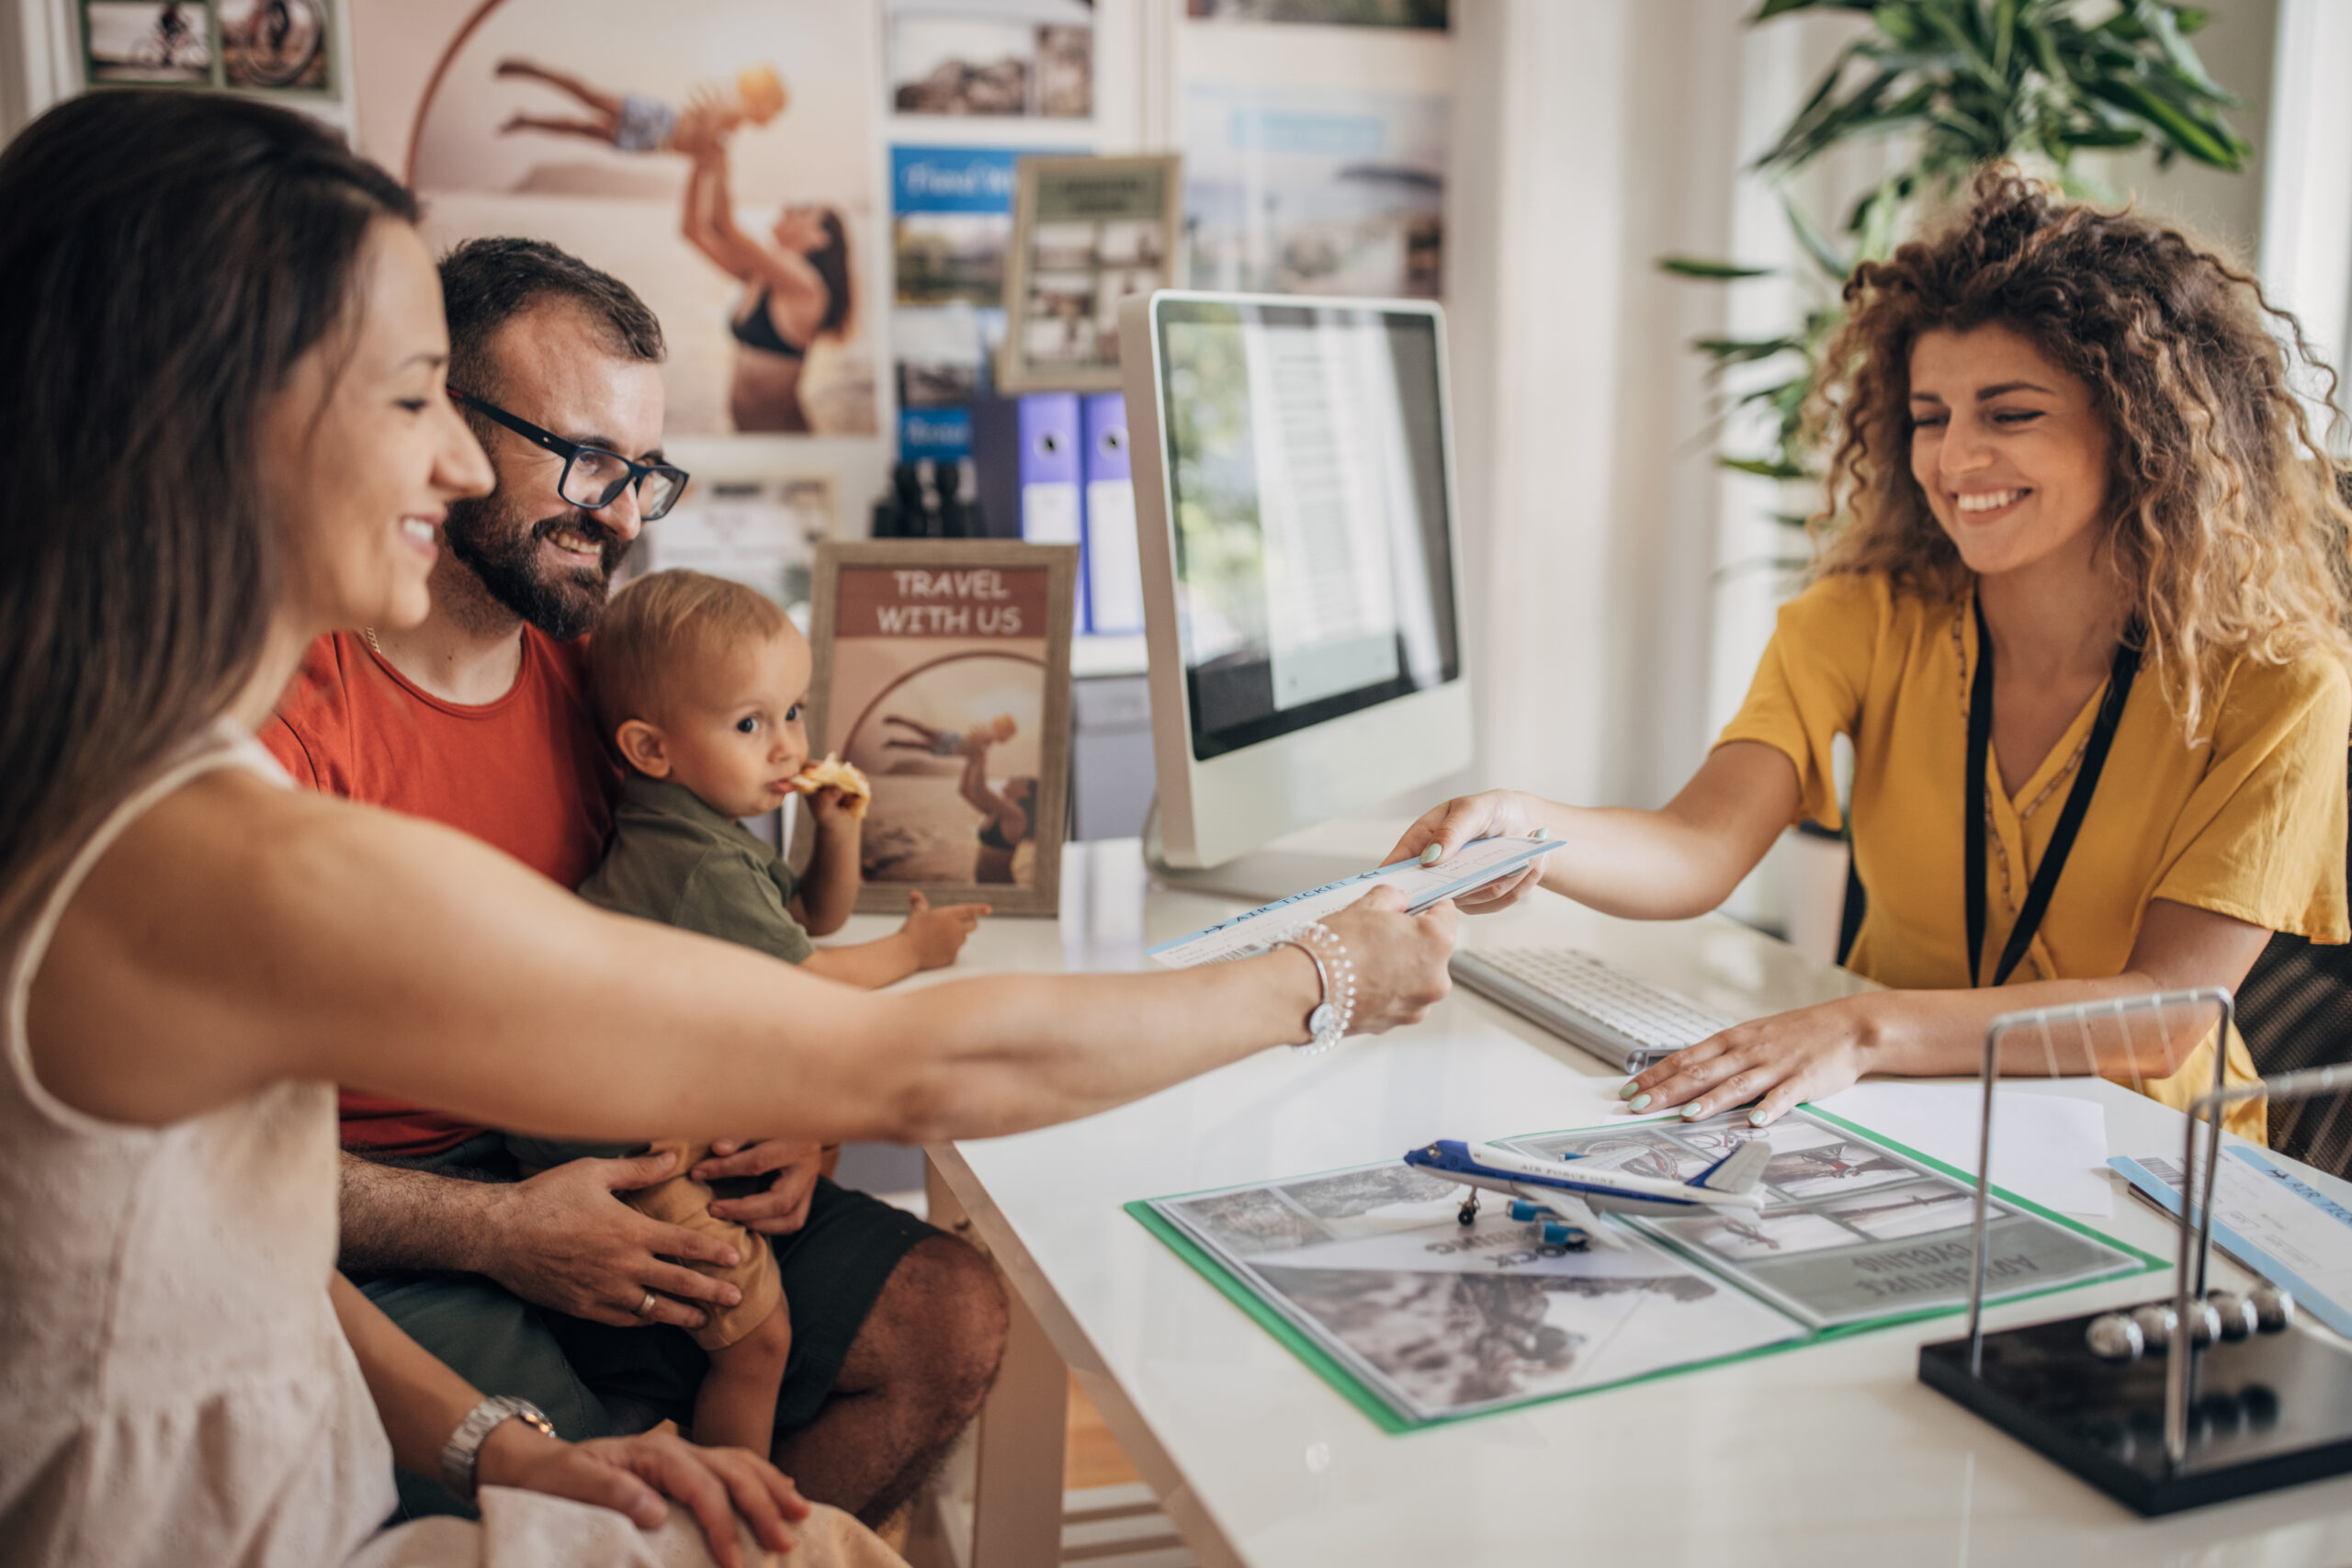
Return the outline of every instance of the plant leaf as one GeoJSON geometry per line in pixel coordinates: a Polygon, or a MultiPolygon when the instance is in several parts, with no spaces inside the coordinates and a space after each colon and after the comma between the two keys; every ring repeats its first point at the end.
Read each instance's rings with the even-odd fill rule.
{"type": "Polygon", "coordinates": [[[1662,272],[1690,278],[1714,280],[1734,280],[1775,276],[1778,268],[1747,266],[1733,263],[1677,255],[1658,258],[1657,265],[1662,272]]]}
{"type": "Polygon", "coordinates": [[[1748,339],[1707,336],[1693,339],[1691,347],[1726,365],[1757,362],[1784,353],[1803,349],[1803,340],[1785,336],[1748,339]]]}
{"type": "Polygon", "coordinates": [[[1831,280],[1842,283],[1851,271],[1851,265],[1790,195],[1782,193],[1782,206],[1792,230],[1800,243],[1831,280]]]}
{"type": "Polygon", "coordinates": [[[1810,477],[1804,468],[1784,459],[1758,458],[1738,458],[1726,457],[1719,459],[1719,466],[1724,469],[1772,479],[1801,479],[1810,477]]]}
{"type": "Polygon", "coordinates": [[[1804,10],[1824,9],[1856,11],[1868,11],[1875,8],[1875,0],[1766,0],[1757,13],[1747,19],[1750,26],[1784,15],[1804,10]]]}

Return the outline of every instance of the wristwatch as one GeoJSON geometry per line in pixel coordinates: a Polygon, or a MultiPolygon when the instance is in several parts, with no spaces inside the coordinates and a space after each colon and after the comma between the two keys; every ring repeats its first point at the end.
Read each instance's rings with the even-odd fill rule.
{"type": "Polygon", "coordinates": [[[474,1503],[478,1490],[477,1476],[480,1450],[491,1432],[509,1418],[519,1419],[550,1438],[557,1436],[550,1421],[534,1404],[515,1396],[502,1395],[484,1398],[467,1416],[445,1445],[440,1455],[441,1476],[446,1488],[464,1503],[474,1503]]]}

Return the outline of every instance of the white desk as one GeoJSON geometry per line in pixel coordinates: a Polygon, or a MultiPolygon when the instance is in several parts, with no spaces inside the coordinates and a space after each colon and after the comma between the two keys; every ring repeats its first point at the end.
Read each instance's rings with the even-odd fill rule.
{"type": "MultiPolygon", "coordinates": [[[[1015,1342],[981,1441],[981,1515],[1006,1562],[1050,1562],[1059,1477],[1060,1360],[1069,1364],[1202,1563],[1305,1568],[1317,1564],[1747,1563],[1860,1564],[2341,1564],[2352,1562],[2352,1478],[2146,1522],[1918,1383],[1915,1348],[1961,1332],[1955,1317],[1414,1434],[1385,1435],[1119,1208],[1124,1201],[1381,1159],[1439,1133],[1473,1138],[1547,1128],[1599,1064],[1477,998],[1457,993],[1421,1026],[1311,1059],[1272,1051],[1133,1105],[1061,1128],[933,1148],[933,1165],[1019,1294],[1015,1342]]],[[[1746,996],[1772,1010],[1834,996],[1860,983],[1724,919],[1635,926],[1543,897],[1520,909],[1464,924],[1472,945],[1571,942],[1730,1010],[1746,996]]],[[[988,923],[957,970],[1139,969],[1142,947],[1231,912],[1227,901],[1160,892],[1145,897],[1133,845],[1070,846],[1063,920],[988,923]]],[[[2114,1150],[2177,1149],[2178,1116],[2125,1090],[2077,1080],[2057,1088],[2103,1100],[2114,1150]]],[[[2168,1271],[1991,1314],[1994,1326],[2159,1294],[2168,1271]]],[[[2177,1244],[2168,1223],[2120,1196],[2107,1232],[2167,1258],[2177,1244]]]]}

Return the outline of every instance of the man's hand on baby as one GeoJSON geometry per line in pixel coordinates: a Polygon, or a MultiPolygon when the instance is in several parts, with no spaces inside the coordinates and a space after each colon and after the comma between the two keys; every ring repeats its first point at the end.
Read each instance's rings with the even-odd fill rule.
{"type": "Polygon", "coordinates": [[[707,1210],[713,1217],[766,1235],[788,1235],[803,1228],[821,1167],[821,1145],[775,1139],[752,1142],[722,1139],[712,1142],[709,1155],[689,1172],[695,1179],[707,1182],[775,1173],[766,1190],[745,1198],[713,1201],[707,1210]]]}
{"type": "Polygon", "coordinates": [[[922,892],[910,893],[910,913],[900,932],[910,942],[918,968],[925,970],[951,965],[980,919],[993,911],[987,904],[960,904],[933,909],[922,892]]]}
{"type": "Polygon", "coordinates": [[[681,1265],[687,1260],[729,1266],[738,1261],[735,1249],[718,1237],[644,1215],[614,1196],[679,1174],[674,1155],[661,1153],[619,1159],[578,1159],[499,1190],[495,1242],[490,1248],[489,1277],[525,1300],[575,1316],[620,1326],[658,1321],[693,1329],[707,1321],[696,1302],[731,1307],[742,1299],[735,1285],[681,1265]],[[655,1296],[651,1312],[639,1314],[649,1291],[655,1296]]]}

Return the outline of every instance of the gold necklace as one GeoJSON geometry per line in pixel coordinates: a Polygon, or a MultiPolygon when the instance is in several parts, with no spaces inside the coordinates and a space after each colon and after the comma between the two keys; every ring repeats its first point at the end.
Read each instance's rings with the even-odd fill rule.
{"type": "Polygon", "coordinates": [[[380,660],[384,656],[375,630],[371,627],[362,627],[362,636],[372,653],[380,660]]]}

